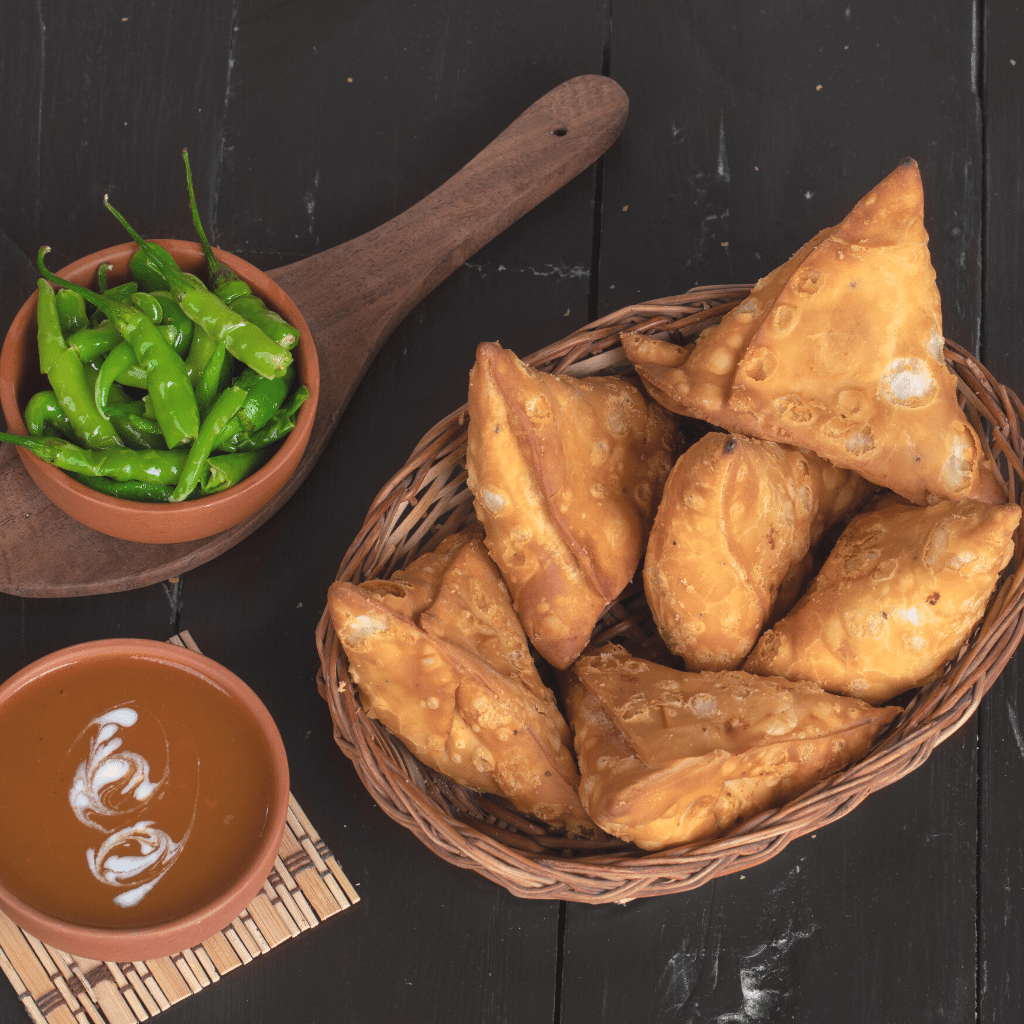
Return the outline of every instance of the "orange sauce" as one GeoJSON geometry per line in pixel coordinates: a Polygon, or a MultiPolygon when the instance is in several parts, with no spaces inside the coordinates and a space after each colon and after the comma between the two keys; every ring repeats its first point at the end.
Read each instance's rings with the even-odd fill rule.
{"type": "Polygon", "coordinates": [[[174,919],[201,907],[227,890],[253,861],[265,831],[273,785],[271,753],[253,717],[216,684],[172,664],[124,655],[54,670],[0,707],[0,878],[22,900],[61,920],[98,927],[147,927],[174,919]]]}

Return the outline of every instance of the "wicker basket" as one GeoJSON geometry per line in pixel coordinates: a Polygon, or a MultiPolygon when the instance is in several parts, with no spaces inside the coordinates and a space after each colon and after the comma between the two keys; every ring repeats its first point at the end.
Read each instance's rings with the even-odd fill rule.
{"type": "MultiPolygon", "coordinates": [[[[914,694],[893,726],[883,734],[868,756],[780,808],[757,815],[718,840],[648,854],[620,841],[583,843],[548,833],[540,823],[527,821],[495,799],[466,790],[421,764],[381,724],[365,716],[348,678],[346,661],[325,609],[316,632],[321,668],[317,683],[330,708],[337,742],[378,804],[445,861],[478,872],[519,896],[595,903],[616,902],[696,888],[708,880],[765,862],[797,837],[816,830],[851,811],[867,796],[910,772],[970,717],[1013,653],[1024,634],[1024,559],[1010,566],[980,628],[942,678],[914,694]]],[[[425,435],[405,466],[382,490],[342,563],[336,579],[353,582],[388,575],[475,518],[465,475],[466,419],[463,406],[425,435]]],[[[628,367],[617,336],[625,329],[693,335],[747,296],[749,285],[697,288],[683,295],[625,308],[528,357],[527,363],[546,371],[580,376],[628,367]]],[[[961,347],[947,342],[946,362],[957,376],[964,409],[990,448],[1010,501],[1018,501],[1024,479],[1021,401],[961,347]]],[[[640,587],[635,584],[599,622],[595,635],[602,641],[616,638],[657,655],[660,644],[640,587]]]]}

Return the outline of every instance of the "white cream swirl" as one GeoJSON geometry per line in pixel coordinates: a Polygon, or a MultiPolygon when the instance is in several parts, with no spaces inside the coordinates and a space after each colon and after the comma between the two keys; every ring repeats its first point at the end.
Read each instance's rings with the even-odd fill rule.
{"type": "Polygon", "coordinates": [[[121,907],[136,906],[164,875],[180,854],[188,835],[179,843],[175,843],[165,832],[155,827],[152,821],[143,821],[110,834],[97,850],[87,849],[87,858],[91,872],[99,881],[112,886],[132,886],[132,888],[115,896],[113,902],[121,907]]]}
{"type": "Polygon", "coordinates": [[[146,759],[137,753],[122,749],[123,741],[117,733],[136,724],[139,713],[132,707],[122,707],[108,712],[92,720],[87,729],[97,728],[96,736],[91,736],[88,757],[77,767],[69,794],[69,800],[76,817],[84,824],[105,832],[109,831],[110,820],[126,813],[133,814],[148,802],[166,780],[166,772],[156,783],[149,780],[150,767],[146,759]],[[107,819],[107,823],[102,823],[96,818],[107,819]]]}
{"type": "Polygon", "coordinates": [[[170,767],[169,746],[164,734],[165,768],[159,779],[150,780],[150,764],[143,755],[125,748],[120,732],[134,726],[139,720],[138,711],[129,705],[108,711],[92,720],[82,734],[95,730],[89,740],[88,755],[77,766],[68,796],[72,811],[83,824],[108,834],[98,849],[87,848],[86,856],[91,873],[101,883],[126,890],[113,897],[114,904],[126,908],[135,906],[150,892],[179,856],[191,832],[195,811],[184,836],[177,843],[151,820],[135,821],[167,782],[170,767]]]}

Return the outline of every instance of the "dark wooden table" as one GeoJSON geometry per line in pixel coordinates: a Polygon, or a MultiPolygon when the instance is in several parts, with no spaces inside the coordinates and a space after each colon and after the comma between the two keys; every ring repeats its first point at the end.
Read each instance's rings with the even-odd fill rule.
{"type": "MultiPolygon", "coordinates": [[[[282,512],[231,551],[173,581],[110,595],[55,600],[0,595],[0,679],[64,644],[117,635],[161,638],[188,628],[204,651],[248,680],[277,719],[290,757],[293,791],[362,894],[361,903],[166,1012],[161,1020],[240,1022],[795,1022],[845,1024],[1022,1019],[1021,936],[1024,911],[1024,712],[1019,660],[996,683],[978,714],[916,771],[821,832],[794,842],[768,864],[679,895],[602,907],[518,899],[480,877],[445,865],[376,808],[333,741],[327,707],[317,694],[314,632],[329,584],[373,497],[427,429],[463,401],[475,344],[495,338],[523,355],[629,302],[674,294],[696,284],[752,281],[775,267],[821,227],[834,223],[905,155],[919,160],[947,336],[976,351],[1004,383],[1024,391],[1021,300],[1024,14],[1020,0],[881,0],[687,3],[680,0],[521,0],[517,4],[458,0],[256,0],[62,4],[7,0],[0,33],[0,308],[4,329],[35,282],[29,258],[43,242],[68,261],[123,238],[100,204],[107,190],[146,234],[191,238],[179,152],[189,146],[207,222],[219,244],[266,269],[296,261],[387,221],[447,179],[542,93],[576,74],[608,73],[626,89],[632,106],[624,134],[603,159],[464,264],[397,329],[368,373],[317,467],[282,512]]],[[[27,1019],[11,988],[0,981],[0,1022],[27,1019]]]]}

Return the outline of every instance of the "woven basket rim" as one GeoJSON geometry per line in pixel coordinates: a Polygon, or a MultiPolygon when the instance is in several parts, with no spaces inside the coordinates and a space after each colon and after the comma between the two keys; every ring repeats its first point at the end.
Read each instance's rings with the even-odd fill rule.
{"type": "MultiPolygon", "coordinates": [[[[653,852],[618,843],[607,849],[566,850],[539,846],[554,840],[535,834],[544,830],[503,809],[496,799],[472,794],[421,765],[383,726],[367,717],[353,691],[345,659],[325,607],[315,634],[321,665],[316,683],[331,712],[335,740],[378,805],[445,861],[478,872],[518,896],[595,903],[617,902],[693,889],[714,878],[756,866],[777,854],[792,840],[815,831],[853,811],[866,797],[918,768],[942,742],[968,721],[1024,637],[1024,560],[1018,557],[999,585],[981,626],[941,678],[912,694],[902,715],[882,734],[867,756],[782,806],[751,817],[718,840],[653,852]]],[[[335,577],[352,582],[389,574],[473,519],[463,462],[467,420],[465,404],[427,431],[404,465],[378,492],[335,577]]],[[[629,367],[617,339],[622,330],[693,335],[747,297],[751,285],[700,286],[682,294],[623,307],[523,359],[527,364],[557,373],[587,374],[629,367]]],[[[1018,502],[1024,482],[1024,403],[968,351],[947,339],[946,363],[956,376],[962,405],[985,445],[1009,501],[1018,502]]],[[[613,606],[610,618],[628,624],[629,608],[613,606]]],[[[1014,537],[1018,553],[1024,524],[1014,537]]]]}

